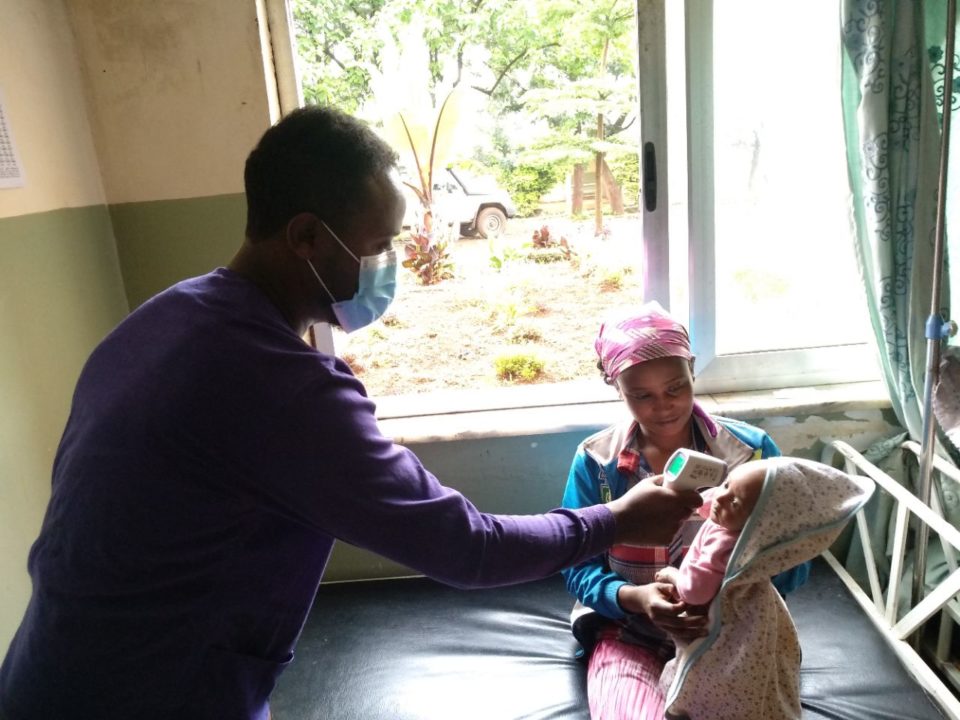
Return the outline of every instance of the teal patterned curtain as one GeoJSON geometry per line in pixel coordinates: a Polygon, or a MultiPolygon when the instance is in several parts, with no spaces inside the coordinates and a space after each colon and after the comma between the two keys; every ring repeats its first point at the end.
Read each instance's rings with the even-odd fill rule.
{"type": "MultiPolygon", "coordinates": [[[[842,102],[855,227],[856,250],[883,373],[894,409],[906,433],[877,444],[865,452],[869,460],[907,487],[915,485],[917,468],[898,448],[907,435],[918,441],[921,437],[926,345],[924,327],[930,308],[942,113],[946,97],[957,111],[958,81],[945,79],[946,0],[840,0],[843,49],[842,102]]],[[[893,507],[880,493],[868,510],[868,523],[875,547],[891,552],[893,507]]],[[[928,547],[926,582],[928,590],[941,581],[950,570],[938,542],[932,540],[928,547]]],[[[942,486],[934,480],[947,519],[960,528],[960,499],[949,481],[942,486]]],[[[847,568],[865,584],[867,573],[860,558],[859,537],[853,537],[847,568]]],[[[940,301],[942,317],[948,318],[950,277],[945,273],[940,301]]],[[[902,614],[910,594],[910,570],[900,588],[902,614]]],[[[960,168],[960,149],[954,143],[950,166],[960,168]]],[[[882,586],[886,587],[886,565],[878,557],[882,586]]],[[[960,68],[960,61],[954,58],[955,74],[960,68]]],[[[949,227],[950,205],[948,191],[947,218],[949,227]]],[[[954,112],[952,128],[960,120],[954,112]]]]}
{"type": "MultiPolygon", "coordinates": [[[[945,97],[952,105],[952,115],[950,150],[950,161],[948,165],[948,183],[946,197],[947,245],[947,257],[960,258],[960,232],[949,233],[949,228],[955,228],[957,215],[960,210],[960,147],[957,136],[960,125],[960,57],[956,54],[960,44],[960,36],[957,40],[953,62],[953,76],[949,81],[945,76],[945,34],[947,21],[946,0],[931,0],[925,7],[928,59],[931,65],[935,98],[938,110],[938,118],[942,119],[945,97]]],[[[948,280],[952,288],[960,288],[960,263],[948,263],[948,280]]],[[[947,317],[960,320],[960,294],[952,293],[950,298],[951,312],[947,317]]],[[[960,345],[960,336],[956,336],[949,341],[952,346],[960,345]]]]}
{"type": "MultiPolygon", "coordinates": [[[[943,98],[943,45],[946,0],[840,0],[843,48],[842,103],[847,144],[848,166],[853,197],[857,255],[882,368],[896,416],[912,438],[920,439],[926,346],[924,327],[930,308],[940,137],[938,101],[933,76],[940,64],[940,106],[943,98]],[[940,43],[931,46],[927,24],[940,43]]],[[[948,282],[945,274],[943,305],[948,306],[948,282]]]]}

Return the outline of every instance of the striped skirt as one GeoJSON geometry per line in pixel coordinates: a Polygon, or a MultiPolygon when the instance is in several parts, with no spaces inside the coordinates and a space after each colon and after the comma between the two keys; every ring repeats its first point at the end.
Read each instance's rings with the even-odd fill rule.
{"type": "Polygon", "coordinates": [[[587,689],[591,720],[664,720],[665,700],[659,688],[659,679],[665,663],[664,656],[652,649],[623,642],[616,637],[618,631],[612,629],[601,632],[589,660],[587,678],[587,689]]]}

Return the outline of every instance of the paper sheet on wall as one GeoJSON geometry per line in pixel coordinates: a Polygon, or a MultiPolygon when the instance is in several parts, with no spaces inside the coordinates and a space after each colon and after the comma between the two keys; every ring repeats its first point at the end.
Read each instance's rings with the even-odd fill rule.
{"type": "Polygon", "coordinates": [[[0,189],[5,188],[22,187],[24,183],[24,175],[14,142],[6,109],[5,99],[1,88],[0,90],[0,189]]]}

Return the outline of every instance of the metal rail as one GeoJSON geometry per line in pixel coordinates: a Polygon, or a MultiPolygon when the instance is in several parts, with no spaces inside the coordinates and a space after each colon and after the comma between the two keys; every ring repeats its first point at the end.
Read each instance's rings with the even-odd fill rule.
{"type": "MultiPolygon", "coordinates": [[[[932,395],[938,382],[942,343],[948,332],[946,324],[940,315],[941,289],[945,239],[945,205],[952,105],[956,13],[955,0],[948,0],[945,51],[945,66],[940,156],[938,175],[937,207],[931,289],[930,312],[925,326],[926,348],[926,367],[924,384],[919,479],[919,494],[922,501],[929,505],[931,501],[931,477],[935,443],[932,395]]],[[[912,590],[915,603],[923,598],[928,542],[928,528],[922,524],[918,527],[917,548],[912,590]]],[[[919,638],[914,638],[914,646],[919,649],[919,638]]]]}
{"type": "MultiPolygon", "coordinates": [[[[846,473],[867,475],[877,483],[877,492],[886,493],[894,502],[894,533],[887,587],[882,587],[878,570],[876,551],[870,538],[864,507],[857,514],[855,520],[861,542],[867,574],[867,589],[863,588],[829,550],[822,554],[868,615],[911,675],[937,703],[949,719],[960,720],[960,701],[956,694],[960,687],[960,677],[949,658],[950,640],[954,624],[960,623],[960,570],[957,559],[960,548],[960,531],[944,519],[937,494],[931,494],[932,507],[867,460],[851,446],[841,441],[832,441],[828,447],[823,461],[830,463],[837,454],[843,456],[846,473]],[[949,575],[925,597],[913,596],[909,608],[901,608],[898,592],[904,573],[911,516],[928,533],[935,533],[943,548],[949,569],[949,575]],[[913,642],[925,622],[937,613],[941,614],[941,626],[934,659],[935,666],[947,679],[949,686],[919,653],[913,642]]],[[[936,455],[931,463],[943,478],[949,478],[960,485],[960,470],[936,455]]],[[[911,441],[901,445],[904,450],[922,459],[921,446],[911,441]]]]}

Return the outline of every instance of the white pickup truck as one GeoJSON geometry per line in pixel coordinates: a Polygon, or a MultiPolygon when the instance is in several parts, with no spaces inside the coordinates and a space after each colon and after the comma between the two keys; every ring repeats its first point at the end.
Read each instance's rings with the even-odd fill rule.
{"type": "MultiPolygon", "coordinates": [[[[449,226],[459,226],[460,236],[470,237],[478,234],[484,238],[497,236],[504,232],[507,219],[516,216],[516,207],[508,192],[491,180],[473,176],[464,171],[446,167],[433,181],[433,202],[434,222],[444,223],[449,226]]],[[[405,226],[412,226],[420,209],[418,200],[414,197],[408,197],[405,226]]]]}

